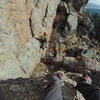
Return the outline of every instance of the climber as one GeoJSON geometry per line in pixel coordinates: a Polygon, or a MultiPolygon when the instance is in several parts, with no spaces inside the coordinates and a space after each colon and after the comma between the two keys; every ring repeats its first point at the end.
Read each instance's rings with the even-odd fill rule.
{"type": "MultiPolygon", "coordinates": [[[[87,100],[100,100],[100,89],[97,87],[88,83],[88,79],[89,79],[88,75],[84,74],[80,79],[81,79],[78,83],[76,87],[75,87],[79,92],[83,94],[84,98],[87,100]]],[[[60,80],[63,75],[64,74],[59,73],[50,77],[52,78],[50,80],[49,78],[49,83],[46,89],[46,94],[43,99],[44,100],[62,100],[62,93],[61,89],[60,80]]]]}
{"type": "Polygon", "coordinates": [[[59,48],[58,50],[57,46],[55,49],[54,47],[54,58],[56,58],[58,53],[59,48]]]}
{"type": "Polygon", "coordinates": [[[47,45],[47,40],[48,42],[47,35],[48,37],[48,32],[44,32],[43,34],[44,35],[40,37],[41,43],[41,44],[40,48],[44,49],[47,45]]]}

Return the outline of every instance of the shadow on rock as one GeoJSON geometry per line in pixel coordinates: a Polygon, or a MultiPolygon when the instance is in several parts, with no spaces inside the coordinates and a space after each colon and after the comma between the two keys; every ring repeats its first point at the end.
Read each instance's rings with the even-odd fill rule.
{"type": "Polygon", "coordinates": [[[41,100],[40,97],[41,99],[43,92],[44,94],[44,90],[43,86],[45,86],[45,83],[43,81],[45,80],[41,79],[34,79],[30,78],[22,79],[24,78],[19,78],[17,79],[12,79],[1,81],[0,82],[0,100],[41,100]]]}

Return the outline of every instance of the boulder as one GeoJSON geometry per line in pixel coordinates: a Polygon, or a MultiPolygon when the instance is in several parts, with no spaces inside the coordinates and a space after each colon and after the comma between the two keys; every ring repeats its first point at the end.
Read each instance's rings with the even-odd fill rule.
{"type": "Polygon", "coordinates": [[[86,4],[87,4],[89,0],[80,0],[82,1],[78,0],[74,1],[76,0],[65,0],[66,3],[69,3],[73,6],[74,10],[75,10],[80,13],[83,13],[83,9],[86,4]],[[77,5],[76,3],[77,1],[77,5]]]}
{"type": "MultiPolygon", "coordinates": [[[[41,78],[36,79],[32,78],[18,78],[16,79],[11,79],[4,81],[0,81],[0,98],[3,100],[28,100],[26,99],[31,100],[40,100],[44,97],[42,96],[45,95],[45,88],[43,88],[47,86],[47,81],[41,78]]],[[[61,81],[62,85],[60,86],[62,86],[63,98],[65,100],[85,100],[81,94],[77,91],[75,90],[74,86],[76,86],[76,81],[73,79],[80,76],[80,74],[72,73],[74,74],[68,73],[66,73],[66,75],[61,81]]]]}
{"type": "Polygon", "coordinates": [[[94,48],[89,48],[91,49],[87,49],[85,50],[84,48],[82,55],[83,56],[89,59],[89,58],[94,59],[96,58],[96,49],[94,48]]]}
{"type": "Polygon", "coordinates": [[[71,15],[70,13],[67,19],[67,20],[63,33],[63,37],[67,37],[70,36],[76,32],[77,27],[78,23],[76,22],[78,22],[77,15],[75,12],[71,12],[71,15]]]}
{"type": "Polygon", "coordinates": [[[43,81],[41,80],[39,80],[37,81],[33,79],[27,79],[19,78],[15,80],[10,79],[5,81],[1,81],[0,84],[0,96],[1,100],[17,100],[15,99],[20,100],[28,100],[26,99],[31,100],[40,100],[38,99],[42,100],[40,98],[42,93],[44,93],[43,88],[43,83],[42,85],[43,81]]]}
{"type": "Polygon", "coordinates": [[[91,33],[94,29],[94,22],[91,18],[92,15],[87,14],[87,15],[82,16],[84,17],[79,17],[78,20],[78,25],[77,32],[80,33],[78,34],[82,36],[83,35],[89,34],[87,35],[91,34],[91,33]]]}
{"type": "Polygon", "coordinates": [[[96,59],[86,58],[84,59],[86,67],[86,68],[91,71],[100,71],[100,64],[96,59]]]}
{"type": "Polygon", "coordinates": [[[87,58],[83,57],[76,58],[72,57],[65,57],[64,59],[64,63],[63,68],[67,71],[78,72],[82,73],[90,71],[91,72],[100,71],[100,63],[94,59],[87,58]]]}
{"type": "Polygon", "coordinates": [[[41,35],[42,35],[42,33],[46,31],[47,32],[49,32],[49,37],[50,35],[50,34],[52,31],[52,27],[53,21],[56,15],[56,13],[57,7],[60,2],[60,0],[50,0],[52,1],[46,0],[39,0],[36,5],[32,12],[31,20],[32,22],[32,29],[35,36],[38,37],[41,35]]]}

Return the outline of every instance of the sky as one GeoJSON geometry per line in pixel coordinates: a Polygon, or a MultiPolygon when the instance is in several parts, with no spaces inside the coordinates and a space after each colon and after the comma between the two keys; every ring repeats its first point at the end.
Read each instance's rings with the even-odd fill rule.
{"type": "Polygon", "coordinates": [[[100,5],[100,0],[89,0],[90,3],[94,3],[100,5]]]}

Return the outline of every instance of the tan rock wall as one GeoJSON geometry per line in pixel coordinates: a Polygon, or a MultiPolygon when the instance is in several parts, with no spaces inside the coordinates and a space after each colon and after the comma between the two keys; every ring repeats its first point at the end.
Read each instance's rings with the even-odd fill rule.
{"type": "Polygon", "coordinates": [[[40,56],[38,55],[37,55],[39,51],[39,42],[33,38],[32,37],[29,23],[30,13],[32,10],[32,6],[35,6],[30,4],[33,3],[34,5],[34,2],[31,2],[31,0],[28,2],[25,1],[27,0],[5,0],[5,2],[2,0],[0,3],[0,4],[2,3],[5,5],[2,5],[2,9],[0,9],[0,14],[2,18],[0,20],[1,27],[0,28],[0,37],[1,41],[0,46],[0,56],[1,64],[3,61],[3,63],[0,67],[0,79],[14,78],[21,77],[29,77],[29,75],[33,69],[35,65],[39,60],[40,56]]]}
{"type": "MultiPolygon", "coordinates": [[[[0,3],[0,79],[14,78],[21,77],[29,77],[32,72],[37,64],[39,63],[41,56],[42,52],[40,49],[40,44],[38,40],[34,38],[36,37],[39,38],[39,36],[43,34],[44,31],[50,32],[48,33],[51,34],[52,30],[53,18],[54,20],[56,13],[58,3],[59,5],[60,0],[18,0],[1,0],[0,3]],[[36,36],[34,37],[32,36],[36,36]]],[[[48,36],[50,37],[50,35],[48,36]]]]}

